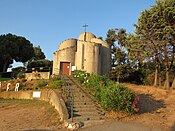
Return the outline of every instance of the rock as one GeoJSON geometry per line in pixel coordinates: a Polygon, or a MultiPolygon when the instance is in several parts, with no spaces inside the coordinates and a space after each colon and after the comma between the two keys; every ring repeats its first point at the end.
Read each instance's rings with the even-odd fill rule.
{"type": "Polygon", "coordinates": [[[69,122],[64,122],[63,126],[67,128],[68,129],[72,130],[80,128],[82,124],[79,122],[73,122],[67,123],[69,122]]]}
{"type": "Polygon", "coordinates": [[[159,110],[157,110],[156,113],[161,113],[161,111],[159,110]]]}
{"type": "Polygon", "coordinates": [[[166,117],[165,113],[163,116],[162,114],[162,118],[166,117]]]}

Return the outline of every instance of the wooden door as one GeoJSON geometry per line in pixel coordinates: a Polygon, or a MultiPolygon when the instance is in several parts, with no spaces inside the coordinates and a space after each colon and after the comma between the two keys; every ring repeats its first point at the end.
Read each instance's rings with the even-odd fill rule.
{"type": "Polygon", "coordinates": [[[69,75],[70,67],[70,62],[61,62],[60,65],[60,69],[63,75],[69,75]]]}

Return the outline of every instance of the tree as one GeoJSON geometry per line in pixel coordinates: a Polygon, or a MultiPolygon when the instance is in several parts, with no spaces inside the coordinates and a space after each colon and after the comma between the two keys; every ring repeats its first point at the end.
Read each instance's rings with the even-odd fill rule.
{"type": "Polygon", "coordinates": [[[107,36],[106,41],[109,46],[110,46],[111,54],[111,66],[113,67],[115,62],[114,58],[116,50],[115,46],[115,42],[117,39],[116,30],[114,29],[109,29],[107,33],[107,36]]]}
{"type": "Polygon", "coordinates": [[[121,48],[125,46],[127,36],[126,31],[125,29],[121,28],[122,29],[117,29],[117,37],[118,45],[119,45],[121,50],[123,49],[121,48]]]}
{"type": "Polygon", "coordinates": [[[112,71],[113,75],[114,76],[118,79],[117,80],[118,84],[120,81],[120,79],[124,79],[124,78],[128,77],[132,70],[131,67],[130,62],[128,60],[128,54],[124,51],[123,51],[118,47],[116,47],[115,62],[115,69],[114,67],[112,71]]]}
{"type": "MultiPolygon", "coordinates": [[[[136,33],[138,36],[140,41],[144,48],[146,53],[149,53],[149,59],[155,61],[156,65],[155,69],[157,71],[161,64],[165,65],[166,71],[166,78],[165,87],[169,89],[170,77],[170,71],[174,60],[175,52],[175,1],[173,0],[157,0],[156,5],[155,5],[149,9],[142,12],[140,18],[139,16],[138,22],[136,26],[136,33]]],[[[155,80],[157,79],[155,76],[155,80]]]]}
{"type": "Polygon", "coordinates": [[[45,55],[43,51],[42,53],[42,48],[41,50],[40,46],[36,46],[35,48],[34,46],[34,54],[35,54],[33,58],[28,61],[27,69],[28,68],[43,67],[50,67],[48,68],[52,67],[52,61],[48,60],[45,59],[45,55]]]}
{"type": "Polygon", "coordinates": [[[34,54],[33,46],[30,42],[30,41],[23,37],[10,34],[5,34],[7,35],[0,35],[0,72],[6,72],[10,65],[11,64],[13,63],[13,59],[14,60],[18,62],[25,62],[32,58],[34,54]]]}
{"type": "Polygon", "coordinates": [[[43,67],[52,68],[53,61],[48,60],[44,59],[40,59],[42,60],[34,60],[29,63],[28,63],[27,67],[30,68],[43,67]]]}
{"type": "Polygon", "coordinates": [[[128,59],[128,55],[125,49],[126,39],[127,37],[126,30],[122,28],[120,29],[110,29],[107,34],[106,42],[110,45],[111,49],[111,55],[112,67],[113,67],[110,74],[112,78],[116,79],[117,77],[117,82],[119,82],[119,79],[127,77],[130,71],[131,67],[128,59]],[[114,43],[117,41],[119,43],[114,43]]]}
{"type": "Polygon", "coordinates": [[[18,47],[17,54],[14,59],[16,62],[22,62],[22,63],[26,62],[34,56],[34,51],[33,44],[31,44],[29,40],[26,40],[26,38],[20,36],[19,35],[17,40],[16,43],[18,47]]]}
{"type": "Polygon", "coordinates": [[[130,70],[130,64],[128,59],[128,55],[125,48],[126,41],[127,35],[126,30],[122,28],[118,29],[117,28],[116,37],[117,35],[116,39],[118,43],[119,44],[115,47],[116,49],[115,58],[114,56],[115,60],[115,71],[117,75],[117,81],[118,83],[120,78],[125,78],[127,75],[128,77],[128,75],[130,71],[129,68],[130,70]]]}
{"type": "Polygon", "coordinates": [[[35,55],[33,59],[36,60],[45,59],[45,56],[44,51],[43,53],[40,47],[41,46],[36,46],[35,48],[34,46],[34,51],[35,55]]]}

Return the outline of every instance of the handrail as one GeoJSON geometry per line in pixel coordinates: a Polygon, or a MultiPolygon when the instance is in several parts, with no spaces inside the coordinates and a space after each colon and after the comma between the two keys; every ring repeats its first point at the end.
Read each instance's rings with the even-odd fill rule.
{"type": "MultiPolygon", "coordinates": [[[[65,78],[66,76],[62,74],[61,70],[60,72],[60,74],[61,80],[62,80],[64,84],[63,88],[63,92],[66,93],[67,98],[68,102],[68,103],[70,107],[71,115],[70,113],[71,117],[71,122],[73,122],[73,111],[74,101],[74,97],[72,91],[72,90],[69,83],[67,82],[65,78]]],[[[68,76],[66,77],[69,79],[70,79],[68,76]]]]}

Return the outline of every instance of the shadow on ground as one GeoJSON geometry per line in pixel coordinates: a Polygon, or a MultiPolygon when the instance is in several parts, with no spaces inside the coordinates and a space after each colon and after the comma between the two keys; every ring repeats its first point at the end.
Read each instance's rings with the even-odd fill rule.
{"type": "Polygon", "coordinates": [[[161,108],[164,108],[165,106],[164,101],[160,100],[155,100],[151,95],[147,94],[139,94],[138,97],[140,97],[140,100],[138,105],[140,109],[139,112],[140,114],[147,113],[151,113],[161,108]]]}
{"type": "Polygon", "coordinates": [[[22,130],[25,131],[53,131],[55,130],[51,130],[39,129],[33,129],[31,130],[22,130]]]}
{"type": "Polygon", "coordinates": [[[39,129],[34,129],[32,130],[22,130],[25,131],[54,131],[52,130],[39,129]]]}
{"type": "Polygon", "coordinates": [[[175,122],[171,129],[173,131],[175,131],[175,122]]]}

